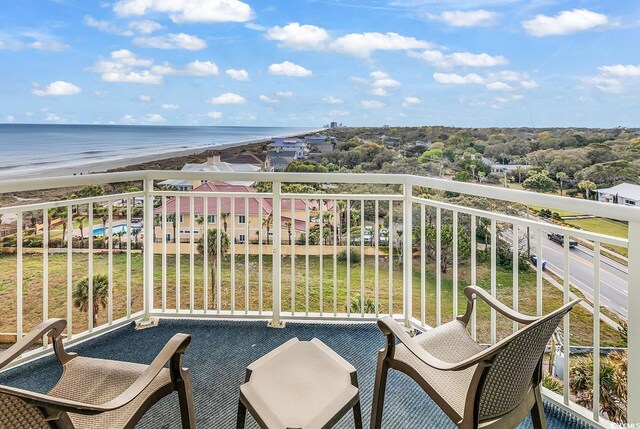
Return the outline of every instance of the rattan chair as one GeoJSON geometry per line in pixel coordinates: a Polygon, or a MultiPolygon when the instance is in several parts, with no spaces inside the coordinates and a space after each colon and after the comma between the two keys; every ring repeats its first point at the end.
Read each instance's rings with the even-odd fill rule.
{"type": "Polygon", "coordinates": [[[481,288],[470,286],[464,291],[468,301],[466,313],[455,320],[411,338],[403,327],[389,316],[378,321],[379,328],[386,337],[386,347],[380,351],[375,384],[371,421],[371,429],[381,427],[387,373],[390,368],[403,372],[415,380],[444,412],[460,428],[515,428],[530,412],[534,428],[539,429],[546,428],[546,423],[540,389],[542,374],[542,359],[547,344],[561,320],[580,300],[573,301],[545,316],[533,317],[521,314],[505,306],[481,288]],[[503,316],[526,326],[488,348],[480,347],[466,331],[477,296],[503,316]]]}
{"type": "Polygon", "coordinates": [[[182,368],[181,360],[191,340],[190,335],[176,334],[165,346],[150,365],[145,365],[119,361],[80,357],[73,353],[67,353],[62,346],[62,333],[66,327],[66,321],[61,319],[50,319],[40,324],[10,348],[0,354],[0,369],[6,366],[45,335],[52,337],[54,352],[63,368],[62,377],[46,395],[0,384],[0,428],[28,429],[133,428],[147,410],[161,398],[175,391],[178,395],[183,428],[195,428],[195,417],[191,393],[191,385],[188,369],[182,368]],[[170,368],[164,368],[168,362],[170,368]]]}

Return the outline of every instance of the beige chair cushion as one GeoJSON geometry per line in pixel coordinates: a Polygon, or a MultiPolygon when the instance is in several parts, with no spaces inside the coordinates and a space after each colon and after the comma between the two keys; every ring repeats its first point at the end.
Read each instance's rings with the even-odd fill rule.
{"type": "MultiPolygon", "coordinates": [[[[49,393],[53,396],[98,405],[110,401],[126,390],[146,369],[147,365],[125,362],[90,358],[76,357],[65,365],[63,375],[59,381],[49,393]]],[[[127,423],[147,398],[160,388],[171,385],[170,372],[165,368],[139,396],[127,405],[117,410],[92,416],[69,413],[69,416],[75,427],[90,429],[121,428],[127,423]]]]}
{"type": "MultiPolygon", "coordinates": [[[[437,395],[448,404],[461,418],[464,411],[464,405],[472,377],[477,365],[461,371],[440,371],[425,364],[416,357],[404,345],[400,344],[396,346],[395,359],[417,370],[419,374],[434,391],[428,393],[432,395],[437,395]]],[[[450,363],[459,362],[476,354],[483,350],[470,336],[467,332],[464,324],[458,321],[453,321],[414,337],[415,342],[432,355],[441,360],[450,363]]]]}

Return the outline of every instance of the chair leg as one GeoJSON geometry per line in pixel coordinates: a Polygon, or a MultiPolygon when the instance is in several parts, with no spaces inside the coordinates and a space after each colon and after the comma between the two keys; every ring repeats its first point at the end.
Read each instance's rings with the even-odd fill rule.
{"type": "Polygon", "coordinates": [[[182,371],[182,375],[181,379],[178,383],[177,391],[178,395],[180,408],[182,425],[183,429],[196,429],[196,424],[190,377],[188,370],[182,371]]]}
{"type": "Polygon", "coordinates": [[[539,385],[534,388],[534,392],[536,400],[535,403],[530,412],[533,425],[533,429],[547,429],[547,425],[546,420],[544,413],[543,404],[539,385]]]}
{"type": "Polygon", "coordinates": [[[374,388],[374,394],[372,404],[372,410],[370,428],[373,429],[381,429],[382,416],[383,412],[385,391],[386,387],[387,375],[389,369],[385,354],[381,352],[378,359],[378,363],[374,388]]]}
{"type": "Polygon", "coordinates": [[[362,419],[361,406],[359,399],[358,402],[354,405],[353,409],[355,428],[358,429],[363,429],[362,419]]]}
{"type": "Polygon", "coordinates": [[[245,406],[241,400],[239,400],[238,407],[237,420],[236,429],[244,429],[245,425],[246,417],[246,412],[247,410],[245,406]]]}

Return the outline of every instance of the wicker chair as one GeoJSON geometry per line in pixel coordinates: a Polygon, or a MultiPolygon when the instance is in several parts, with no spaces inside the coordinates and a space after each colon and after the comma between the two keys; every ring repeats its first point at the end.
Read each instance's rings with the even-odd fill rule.
{"type": "Polygon", "coordinates": [[[195,428],[195,416],[193,406],[189,373],[181,364],[182,357],[192,338],[185,334],[176,334],[165,346],[150,365],[146,365],[117,361],[80,357],[73,353],[67,353],[63,348],[61,335],[66,326],[66,321],[61,319],[51,319],[42,323],[10,348],[0,354],[0,370],[45,335],[52,337],[54,351],[63,368],[62,376],[56,385],[45,395],[17,388],[0,385],[0,428],[30,429],[127,428],[133,428],[148,409],[160,399],[174,391],[178,392],[182,424],[182,428],[195,428]],[[169,368],[164,367],[169,362],[169,368]]]}
{"type": "Polygon", "coordinates": [[[380,351],[375,384],[371,421],[371,428],[379,429],[381,425],[386,381],[389,368],[399,370],[414,379],[459,428],[515,428],[530,412],[535,429],[547,428],[540,390],[542,359],[547,344],[561,320],[580,300],[573,301],[545,316],[533,317],[521,314],[505,306],[482,289],[471,285],[464,290],[468,300],[466,313],[455,320],[412,338],[396,321],[389,317],[378,320],[379,328],[386,337],[386,347],[380,351]],[[476,296],[480,298],[499,313],[514,321],[525,325],[521,330],[484,349],[472,339],[466,329],[472,313],[476,296]]]}

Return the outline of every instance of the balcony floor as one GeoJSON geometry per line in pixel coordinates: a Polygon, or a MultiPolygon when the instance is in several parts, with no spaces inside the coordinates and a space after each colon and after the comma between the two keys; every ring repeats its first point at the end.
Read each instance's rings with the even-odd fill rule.
{"type": "MultiPolygon", "coordinates": [[[[382,336],[374,324],[354,324],[288,323],[285,329],[269,329],[264,322],[184,320],[162,319],[158,328],[135,331],[131,325],[70,348],[83,356],[149,363],[169,338],[177,332],[190,333],[194,337],[185,357],[185,365],[189,367],[192,375],[193,391],[198,428],[235,428],[239,385],[243,384],[246,365],[293,337],[307,341],[316,336],[356,367],[360,384],[364,423],[368,427],[377,353],[384,344],[382,336]]],[[[390,371],[383,427],[390,428],[442,428],[455,427],[448,419],[410,378],[395,371],[390,371]]],[[[52,356],[0,374],[0,383],[46,393],[59,377],[60,369],[52,356]]],[[[144,428],[180,428],[177,398],[175,393],[154,406],[144,417],[137,427],[144,428]]],[[[548,404],[545,408],[549,429],[570,428],[589,428],[585,424],[577,421],[568,414],[548,404]]],[[[352,414],[350,413],[337,424],[336,428],[353,428],[352,414]]],[[[248,417],[247,428],[258,427],[252,419],[248,417]]],[[[519,428],[532,428],[528,418],[519,428]]]]}

